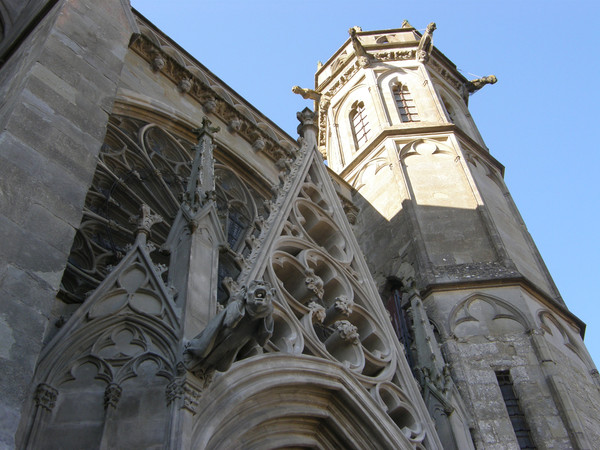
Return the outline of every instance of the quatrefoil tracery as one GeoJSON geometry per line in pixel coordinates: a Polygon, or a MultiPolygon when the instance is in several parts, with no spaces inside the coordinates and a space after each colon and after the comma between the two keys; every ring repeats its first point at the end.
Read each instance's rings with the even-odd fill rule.
{"type": "Polygon", "coordinates": [[[309,181],[302,186],[301,197],[296,200],[289,219],[272,255],[268,274],[279,293],[281,304],[280,328],[286,322],[288,331],[299,324],[304,336],[305,351],[324,358],[337,360],[356,373],[372,377],[382,376],[393,360],[391,345],[378,322],[368,311],[371,307],[364,292],[357,282],[357,273],[352,266],[354,259],[351,247],[333,220],[333,215],[314,184],[309,181]]]}

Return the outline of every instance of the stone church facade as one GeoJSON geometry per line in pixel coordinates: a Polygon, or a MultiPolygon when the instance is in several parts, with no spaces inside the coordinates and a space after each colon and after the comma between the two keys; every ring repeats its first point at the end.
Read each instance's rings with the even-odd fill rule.
{"type": "Polygon", "coordinates": [[[584,323],[567,310],[503,182],[503,167],[489,152],[468,111],[468,97],[496,78],[466,80],[433,44],[434,23],[421,35],[406,20],[398,30],[366,31],[354,26],[340,49],[317,70],[314,88],[294,87],[292,91],[315,103],[299,113],[298,139],[289,136],[138,13],[124,0],[0,0],[0,237],[0,389],[0,447],[42,449],[95,448],[357,448],[479,449],[532,448],[593,448],[600,439],[600,379],[583,342],[584,323]]]}

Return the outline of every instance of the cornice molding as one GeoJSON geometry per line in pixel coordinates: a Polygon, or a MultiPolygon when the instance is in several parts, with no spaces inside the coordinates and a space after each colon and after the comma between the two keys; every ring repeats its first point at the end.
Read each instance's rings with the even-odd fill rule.
{"type": "Polygon", "coordinates": [[[340,171],[339,176],[344,179],[371,154],[373,150],[381,144],[386,138],[405,137],[412,136],[417,139],[434,134],[438,135],[456,135],[459,140],[469,144],[464,150],[472,152],[481,157],[487,162],[499,170],[504,174],[504,166],[499,162],[490,154],[488,149],[480,145],[454,124],[443,124],[423,123],[419,125],[410,124],[412,126],[406,128],[396,126],[383,129],[375,138],[371,140],[361,152],[345,167],[340,171]]]}
{"type": "Polygon", "coordinates": [[[252,106],[240,98],[223,83],[217,83],[211,84],[205,69],[200,64],[196,64],[164,38],[164,42],[158,42],[157,31],[148,29],[151,25],[137,15],[140,32],[139,37],[130,43],[130,49],[151,65],[153,71],[161,74],[171,81],[175,87],[184,95],[189,95],[201,105],[206,114],[213,114],[226,124],[230,132],[234,132],[238,134],[258,151],[264,152],[271,160],[276,161],[283,157],[291,157],[298,148],[297,142],[272,124],[261,114],[254,112],[252,106]]]}
{"type": "Polygon", "coordinates": [[[579,329],[582,340],[585,334],[586,324],[569,310],[566,306],[560,303],[523,276],[514,277],[499,279],[491,279],[461,282],[437,283],[430,283],[421,290],[421,295],[425,303],[429,295],[442,292],[472,289],[508,287],[517,287],[523,289],[547,308],[555,313],[567,321],[572,323],[579,329]]]}

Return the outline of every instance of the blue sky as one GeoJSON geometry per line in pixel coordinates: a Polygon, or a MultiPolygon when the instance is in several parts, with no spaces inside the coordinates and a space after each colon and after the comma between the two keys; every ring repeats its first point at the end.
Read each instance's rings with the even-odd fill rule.
{"type": "Polygon", "coordinates": [[[416,29],[423,30],[429,22],[437,22],[433,43],[470,79],[495,73],[499,81],[472,96],[469,104],[472,115],[490,151],[506,168],[505,181],[568,307],[588,325],[585,341],[595,362],[600,364],[600,291],[593,288],[600,274],[599,204],[600,128],[600,97],[596,85],[600,68],[599,33],[600,2],[590,0],[477,2],[473,1],[361,1],[217,0],[133,0],[132,5],[209,69],[292,136],[296,135],[296,112],[313,104],[291,93],[291,86],[313,87],[317,61],[326,61],[348,37],[347,29],[357,24],[365,30],[396,28],[407,18],[416,29]]]}

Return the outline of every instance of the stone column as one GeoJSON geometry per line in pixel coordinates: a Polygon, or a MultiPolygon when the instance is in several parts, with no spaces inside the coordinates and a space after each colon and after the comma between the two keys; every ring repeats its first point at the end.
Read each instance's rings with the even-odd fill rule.
{"type": "Polygon", "coordinates": [[[37,438],[40,429],[43,429],[44,425],[51,415],[57,400],[58,392],[55,388],[45,383],[40,383],[37,387],[34,394],[34,407],[33,416],[30,420],[31,431],[22,444],[23,448],[34,448],[37,443],[37,438]]]}

